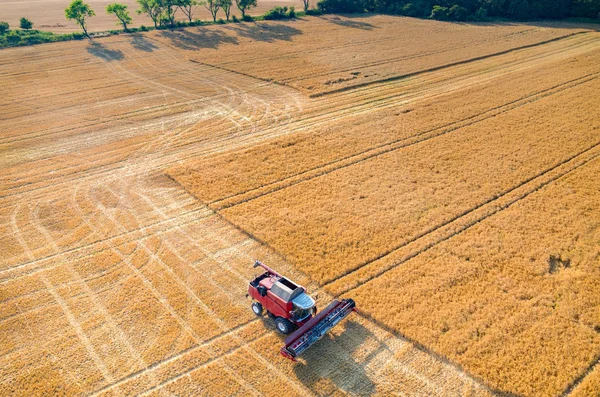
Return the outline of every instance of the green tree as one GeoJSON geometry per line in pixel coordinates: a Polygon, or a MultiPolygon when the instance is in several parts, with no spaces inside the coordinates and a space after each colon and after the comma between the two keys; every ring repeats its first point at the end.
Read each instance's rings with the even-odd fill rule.
{"type": "Polygon", "coordinates": [[[570,16],[593,18],[600,18],[600,1],[596,0],[572,0],[570,6],[570,16]]]}
{"type": "Polygon", "coordinates": [[[83,0],[73,0],[69,6],[69,7],[65,9],[65,15],[68,20],[75,20],[78,25],[83,29],[84,33],[88,38],[90,37],[87,31],[86,24],[86,18],[90,17],[95,16],[95,12],[91,9],[89,5],[83,2],[83,0]]]}
{"type": "Polygon", "coordinates": [[[13,46],[18,44],[21,40],[21,38],[17,31],[13,30],[14,31],[10,31],[6,36],[6,40],[7,40],[9,44],[13,45],[13,46]]]}
{"type": "Polygon", "coordinates": [[[230,16],[232,4],[232,0],[219,0],[220,4],[220,6],[223,10],[226,16],[226,20],[228,21],[230,20],[230,16]]]}
{"type": "Polygon", "coordinates": [[[180,0],[178,1],[178,5],[179,9],[185,14],[189,21],[190,22],[192,22],[193,15],[197,6],[201,3],[195,0],[180,0]]]}
{"type": "Polygon", "coordinates": [[[33,26],[33,22],[32,22],[26,18],[24,18],[24,17],[20,19],[20,28],[23,29],[28,30],[32,28],[33,26]]]}
{"type": "Polygon", "coordinates": [[[458,21],[466,21],[467,17],[469,14],[467,9],[458,5],[454,4],[448,11],[448,15],[451,20],[458,21]]]}
{"type": "Polygon", "coordinates": [[[449,14],[449,10],[447,7],[443,7],[438,5],[434,5],[436,6],[433,6],[432,11],[430,17],[432,19],[443,21],[445,21],[449,19],[450,18],[449,14]]]}
{"type": "Polygon", "coordinates": [[[8,23],[4,21],[0,21],[0,34],[2,34],[6,33],[9,29],[9,25],[8,23]]]}
{"type": "Polygon", "coordinates": [[[216,22],[216,17],[218,12],[221,7],[221,1],[219,0],[205,0],[203,4],[205,8],[207,8],[211,14],[213,18],[213,22],[217,23],[216,22]]]}
{"type": "Polygon", "coordinates": [[[117,23],[117,25],[122,24],[125,31],[128,31],[127,25],[131,23],[132,19],[129,14],[128,7],[127,5],[116,3],[114,3],[107,6],[106,9],[107,13],[115,15],[119,20],[120,22],[117,23]]]}
{"type": "Polygon", "coordinates": [[[523,20],[527,19],[530,15],[530,5],[528,0],[510,0],[508,8],[508,12],[510,16],[518,20],[523,20]]]}
{"type": "Polygon", "coordinates": [[[154,24],[155,28],[158,27],[158,23],[161,21],[161,17],[163,13],[163,3],[159,0],[136,0],[140,7],[136,12],[139,14],[146,14],[150,17],[154,24]]]}
{"type": "Polygon", "coordinates": [[[159,2],[162,6],[162,20],[169,24],[170,28],[175,26],[175,14],[179,6],[181,0],[159,0],[159,2]]]}
{"type": "Polygon", "coordinates": [[[242,14],[242,18],[246,16],[246,11],[252,8],[257,6],[257,0],[235,0],[237,8],[239,9],[242,14]]]}

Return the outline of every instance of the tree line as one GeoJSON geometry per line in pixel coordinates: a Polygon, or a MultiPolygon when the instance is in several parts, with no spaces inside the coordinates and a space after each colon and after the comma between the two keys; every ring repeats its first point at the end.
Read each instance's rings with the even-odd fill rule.
{"type": "MultiPolygon", "coordinates": [[[[261,16],[253,17],[246,13],[257,6],[257,0],[136,0],[139,7],[135,12],[140,15],[145,14],[153,21],[155,29],[205,25],[205,22],[193,18],[198,7],[205,7],[212,15],[213,23],[227,23],[222,19],[217,20],[218,13],[222,11],[227,21],[239,22],[244,21],[288,19],[307,14],[321,14],[317,9],[309,10],[311,0],[303,0],[305,13],[297,14],[294,7],[285,7],[277,6],[261,16]],[[236,8],[241,12],[242,20],[238,19],[231,11],[236,8]],[[177,12],[185,16],[186,22],[176,18],[177,12]]],[[[69,20],[73,20],[82,29],[83,33],[76,33],[60,34],[36,30],[32,30],[34,23],[26,18],[21,18],[20,23],[21,30],[11,29],[7,22],[0,21],[0,48],[13,46],[28,45],[71,40],[79,40],[89,36],[87,24],[90,18],[96,16],[96,12],[83,0],[73,0],[65,10],[65,17],[69,20]]],[[[139,28],[130,28],[133,18],[127,5],[119,3],[114,3],[106,6],[106,12],[116,17],[117,25],[123,30],[110,30],[109,34],[117,34],[123,31],[128,32],[146,31],[152,29],[143,25],[139,28]]]]}
{"type": "MultiPolygon", "coordinates": [[[[232,18],[235,23],[239,21],[235,16],[231,17],[232,9],[236,8],[242,13],[242,20],[251,21],[258,19],[270,20],[292,18],[303,15],[319,15],[325,13],[358,13],[371,12],[443,20],[466,21],[484,21],[490,18],[507,18],[519,20],[536,19],[560,19],[568,17],[595,19],[600,20],[600,0],[318,0],[315,9],[310,9],[311,0],[304,0],[304,13],[297,14],[293,7],[276,7],[256,19],[246,13],[257,5],[257,0],[137,0],[139,8],[134,12],[147,15],[154,22],[154,28],[170,28],[184,26],[196,26],[203,23],[198,20],[192,20],[198,7],[205,7],[211,14],[214,23],[225,23],[222,19],[217,20],[218,13],[222,10],[228,22],[232,18]],[[176,15],[179,11],[189,22],[176,22],[176,15]]],[[[60,34],[32,30],[33,22],[25,18],[21,18],[20,23],[21,30],[11,30],[8,23],[0,21],[0,48],[8,46],[36,44],[89,37],[87,26],[88,19],[96,15],[94,10],[82,0],[73,0],[65,10],[66,19],[75,21],[82,29],[84,33],[60,34]]],[[[117,25],[122,27],[125,32],[149,29],[143,26],[138,29],[128,29],[133,20],[126,4],[114,3],[106,6],[106,12],[117,19],[117,25]]],[[[119,31],[110,31],[116,35],[119,31]]]]}
{"type": "MultiPolygon", "coordinates": [[[[191,23],[197,7],[202,5],[212,14],[213,22],[217,22],[217,14],[221,9],[229,22],[233,5],[239,9],[242,14],[242,18],[246,18],[246,12],[257,5],[257,0],[205,0],[201,1],[195,0],[137,0],[139,7],[136,14],[146,14],[153,22],[155,28],[164,27],[176,27],[176,14],[179,10],[191,23]]],[[[85,35],[89,36],[87,29],[87,20],[96,15],[94,10],[86,3],[82,0],[73,0],[64,12],[67,19],[75,21],[82,29],[85,35]]],[[[118,21],[117,24],[123,27],[124,31],[128,31],[128,25],[132,23],[132,18],[126,5],[118,3],[114,3],[106,6],[106,12],[116,17],[118,21]]]]}
{"type": "Polygon", "coordinates": [[[484,20],[490,17],[501,17],[519,20],[536,19],[560,19],[568,17],[589,18],[600,18],[600,0],[319,0],[318,7],[321,11],[329,13],[349,13],[372,12],[442,20],[484,20]]]}

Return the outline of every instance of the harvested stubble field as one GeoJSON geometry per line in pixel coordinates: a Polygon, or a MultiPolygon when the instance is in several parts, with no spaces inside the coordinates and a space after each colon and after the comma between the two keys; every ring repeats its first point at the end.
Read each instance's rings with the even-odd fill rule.
{"type": "Polygon", "coordinates": [[[308,18],[290,23],[256,23],[112,37],[91,43],[72,42],[0,51],[0,151],[0,245],[3,255],[0,265],[0,395],[275,395],[362,395],[485,396],[506,392],[531,396],[560,395],[587,396],[599,390],[600,324],[598,253],[600,138],[598,119],[600,34],[582,27],[562,25],[459,25],[380,16],[308,18]],[[361,310],[308,351],[300,364],[292,364],[278,355],[282,340],[270,321],[255,318],[244,295],[254,257],[264,261],[318,293],[321,308],[337,295],[355,297],[361,310]]]}

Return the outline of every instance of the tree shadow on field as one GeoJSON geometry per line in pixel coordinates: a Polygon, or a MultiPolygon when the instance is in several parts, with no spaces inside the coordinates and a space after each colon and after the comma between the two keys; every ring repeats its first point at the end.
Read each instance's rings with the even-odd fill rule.
{"type": "Polygon", "coordinates": [[[375,340],[371,331],[358,322],[348,321],[345,325],[345,331],[335,337],[330,333],[326,334],[321,340],[317,342],[301,356],[301,358],[294,366],[295,375],[306,387],[318,394],[333,392],[337,388],[349,394],[365,396],[375,394],[376,388],[366,371],[366,366],[384,350],[390,350],[380,341],[375,348],[357,362],[353,356],[355,351],[363,346],[368,339],[375,340]]]}
{"type": "Polygon", "coordinates": [[[224,44],[238,44],[237,39],[220,30],[197,29],[185,29],[170,31],[161,31],[161,36],[170,40],[172,45],[185,50],[196,50],[202,48],[208,48],[215,49],[224,44]]]}
{"type": "Polygon", "coordinates": [[[156,49],[158,48],[158,47],[144,37],[144,35],[140,34],[132,34],[130,35],[131,39],[131,45],[135,48],[142,51],[147,52],[152,52],[156,49]]]}
{"type": "Polygon", "coordinates": [[[332,23],[340,26],[357,29],[366,30],[372,30],[379,27],[366,22],[353,20],[351,16],[344,16],[344,20],[338,16],[334,16],[330,18],[326,18],[320,17],[323,19],[327,20],[332,23]]]}
{"type": "Polygon", "coordinates": [[[258,23],[248,23],[225,26],[224,28],[233,32],[242,37],[248,38],[256,41],[267,42],[269,43],[279,41],[291,41],[292,37],[303,33],[302,31],[287,24],[258,23]]]}
{"type": "Polygon", "coordinates": [[[88,53],[102,59],[106,61],[110,61],[123,60],[124,56],[121,50],[112,50],[101,44],[96,42],[92,42],[87,48],[88,53]]]}

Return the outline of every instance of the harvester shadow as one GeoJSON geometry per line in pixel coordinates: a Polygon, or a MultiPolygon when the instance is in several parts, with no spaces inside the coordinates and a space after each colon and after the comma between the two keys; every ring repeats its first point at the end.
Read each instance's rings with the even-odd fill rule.
{"type": "Polygon", "coordinates": [[[215,49],[224,44],[233,44],[237,45],[238,41],[235,37],[231,36],[220,30],[197,29],[184,29],[169,31],[161,31],[161,36],[170,40],[172,45],[185,50],[196,50],[202,48],[208,48],[215,49]]]}
{"type": "Polygon", "coordinates": [[[335,336],[330,333],[326,335],[305,352],[299,361],[294,364],[294,372],[297,378],[308,388],[318,394],[322,394],[324,390],[341,390],[349,394],[363,396],[372,395],[376,390],[375,385],[366,372],[366,367],[372,359],[388,348],[380,342],[377,347],[363,358],[356,360],[354,356],[356,351],[368,340],[376,340],[368,329],[358,322],[347,321],[343,332],[335,336]]]}
{"type": "Polygon", "coordinates": [[[158,48],[158,47],[144,37],[144,35],[140,34],[132,34],[130,35],[131,39],[131,45],[135,48],[142,51],[148,52],[152,52],[156,49],[158,48]]]}
{"type": "Polygon", "coordinates": [[[112,50],[101,44],[96,42],[92,42],[86,49],[90,54],[102,59],[106,61],[110,61],[123,60],[124,56],[121,50],[112,50]]]}

